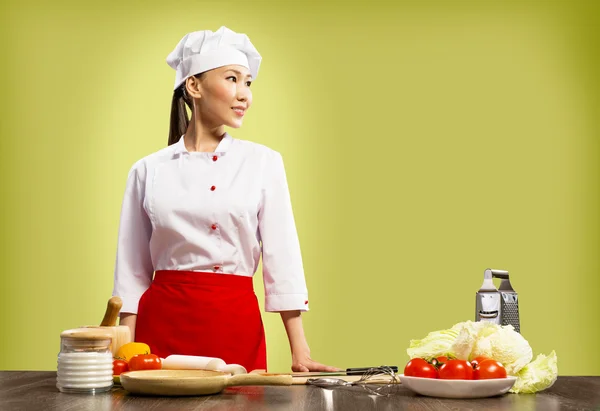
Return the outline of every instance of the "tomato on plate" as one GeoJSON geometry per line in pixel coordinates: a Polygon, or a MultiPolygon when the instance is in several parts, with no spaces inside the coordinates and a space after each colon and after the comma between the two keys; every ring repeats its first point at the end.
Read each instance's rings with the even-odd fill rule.
{"type": "Polygon", "coordinates": [[[157,355],[153,354],[139,354],[132,357],[129,362],[129,368],[131,371],[146,370],[153,370],[162,368],[162,364],[161,360],[157,355]]]}
{"type": "Polygon", "coordinates": [[[432,359],[431,362],[435,367],[439,369],[440,366],[449,361],[449,358],[446,356],[439,356],[437,357],[432,359]]]}
{"type": "Polygon", "coordinates": [[[440,379],[456,379],[473,380],[473,369],[472,365],[468,362],[464,360],[452,359],[454,360],[450,360],[441,366],[438,372],[440,379]]]}
{"type": "Polygon", "coordinates": [[[481,362],[474,368],[473,379],[487,379],[506,378],[507,374],[506,369],[499,362],[489,359],[481,362]]]}
{"type": "Polygon", "coordinates": [[[438,374],[436,368],[425,360],[421,358],[414,358],[407,363],[404,370],[404,375],[410,377],[433,378],[438,378],[438,374]]]}
{"type": "Polygon", "coordinates": [[[129,371],[129,366],[127,362],[123,360],[118,359],[113,361],[113,375],[119,375],[124,372],[129,371]]]}
{"type": "Polygon", "coordinates": [[[473,368],[474,368],[480,363],[486,360],[491,360],[491,358],[490,357],[482,356],[478,356],[472,360],[470,362],[473,368]]]}
{"type": "Polygon", "coordinates": [[[433,358],[428,362],[430,363],[437,369],[439,369],[442,365],[448,361],[449,361],[450,358],[446,356],[439,356],[434,358],[433,358]]]}

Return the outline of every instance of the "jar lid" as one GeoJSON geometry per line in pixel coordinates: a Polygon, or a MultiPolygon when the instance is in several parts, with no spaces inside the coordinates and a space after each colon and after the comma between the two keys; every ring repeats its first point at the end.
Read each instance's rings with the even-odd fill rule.
{"type": "Polygon", "coordinates": [[[63,331],[60,335],[61,339],[84,340],[90,340],[94,341],[112,339],[112,333],[101,329],[89,328],[77,328],[63,331]]]}

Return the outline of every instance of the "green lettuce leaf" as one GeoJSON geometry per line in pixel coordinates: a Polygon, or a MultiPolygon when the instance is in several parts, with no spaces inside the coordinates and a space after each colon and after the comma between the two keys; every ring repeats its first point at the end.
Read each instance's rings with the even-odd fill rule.
{"type": "Polygon", "coordinates": [[[424,358],[429,359],[444,355],[454,355],[454,353],[450,352],[452,345],[456,339],[462,324],[459,323],[450,329],[431,332],[424,338],[419,340],[411,340],[407,353],[411,359],[414,358],[424,358]]]}
{"type": "Polygon", "coordinates": [[[502,326],[487,322],[473,322],[469,327],[465,327],[458,337],[452,349],[459,355],[461,359],[472,360],[478,356],[484,356],[492,358],[502,364],[506,368],[508,375],[515,375],[533,359],[533,354],[531,346],[523,336],[515,331],[512,325],[502,326]]]}
{"type": "Polygon", "coordinates": [[[546,389],[552,386],[556,380],[558,375],[557,358],[555,351],[552,351],[548,357],[540,353],[536,359],[521,369],[517,376],[517,381],[510,391],[512,393],[535,393],[546,389]]]}

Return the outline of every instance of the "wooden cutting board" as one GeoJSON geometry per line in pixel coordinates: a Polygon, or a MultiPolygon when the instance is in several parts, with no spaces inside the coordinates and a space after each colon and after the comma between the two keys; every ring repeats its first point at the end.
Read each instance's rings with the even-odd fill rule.
{"type": "MultiPolygon", "coordinates": [[[[326,373],[316,372],[311,373],[303,372],[301,373],[290,373],[286,374],[268,373],[257,373],[264,376],[287,375],[292,375],[292,385],[306,385],[308,379],[313,378],[334,378],[339,379],[350,382],[355,382],[360,380],[361,376],[359,375],[323,375],[326,373]]],[[[387,384],[392,380],[391,376],[385,375],[374,377],[366,381],[366,383],[371,384],[387,384]]]]}
{"type": "MultiPolygon", "coordinates": [[[[391,376],[378,376],[365,381],[365,383],[370,384],[387,384],[391,382],[391,376]]],[[[322,377],[293,377],[292,384],[295,385],[303,385],[307,384],[307,380],[310,378],[324,378],[322,377]]],[[[337,376],[329,378],[335,378],[350,382],[355,382],[360,380],[361,376],[337,376]]]]}

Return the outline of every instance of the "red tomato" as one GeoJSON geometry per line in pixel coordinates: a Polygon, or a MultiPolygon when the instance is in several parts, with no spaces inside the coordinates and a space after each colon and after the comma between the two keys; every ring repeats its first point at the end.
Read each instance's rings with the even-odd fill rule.
{"type": "Polygon", "coordinates": [[[477,357],[471,361],[471,364],[474,369],[479,363],[480,363],[486,360],[491,360],[491,358],[484,356],[479,356],[477,357]]]}
{"type": "Polygon", "coordinates": [[[129,371],[129,366],[127,362],[123,360],[118,359],[113,361],[113,375],[119,375],[124,372],[129,371]]]}
{"type": "Polygon", "coordinates": [[[425,360],[421,358],[414,358],[407,363],[404,370],[404,375],[406,376],[426,378],[438,378],[437,371],[434,366],[429,363],[425,360]]]}
{"type": "Polygon", "coordinates": [[[439,379],[458,379],[473,380],[473,369],[470,363],[464,360],[452,359],[454,360],[450,360],[441,366],[439,370],[439,379]]]}
{"type": "Polygon", "coordinates": [[[473,379],[485,379],[506,378],[507,374],[506,369],[499,362],[489,359],[481,362],[475,367],[473,375],[473,379]]]}
{"type": "Polygon", "coordinates": [[[450,359],[446,356],[439,356],[435,358],[434,358],[429,361],[436,369],[439,369],[441,366],[442,365],[448,361],[450,359]]]}
{"type": "Polygon", "coordinates": [[[129,369],[132,371],[143,370],[147,370],[162,369],[162,364],[161,359],[155,354],[139,354],[132,357],[129,362],[129,369]]]}

